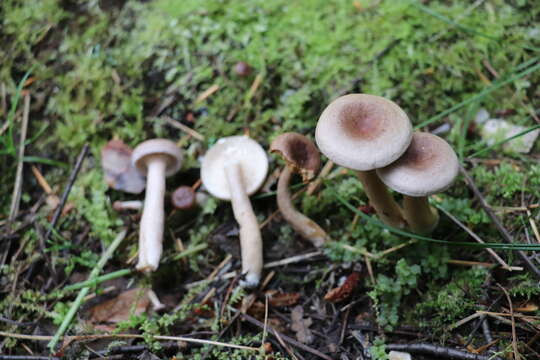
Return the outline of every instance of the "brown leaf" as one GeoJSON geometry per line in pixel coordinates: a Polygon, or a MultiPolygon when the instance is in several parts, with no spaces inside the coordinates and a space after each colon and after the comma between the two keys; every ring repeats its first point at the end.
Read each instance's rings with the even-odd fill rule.
{"type": "Polygon", "coordinates": [[[104,173],[105,180],[110,187],[116,190],[137,194],[142,192],[145,187],[145,178],[135,168],[131,162],[132,149],[120,140],[111,140],[102,148],[101,153],[102,158],[101,162],[104,173]]]}
{"type": "Polygon", "coordinates": [[[259,301],[254,301],[251,305],[246,311],[247,314],[261,321],[264,321],[266,308],[264,303],[263,303],[259,301]]]}
{"type": "Polygon", "coordinates": [[[268,297],[269,304],[274,307],[280,307],[291,306],[296,304],[300,298],[300,293],[283,293],[276,290],[270,290],[265,293],[268,297]]]}
{"type": "Polygon", "coordinates": [[[309,327],[312,323],[312,320],[310,318],[304,319],[303,316],[304,314],[302,306],[298,305],[292,309],[291,314],[291,319],[292,323],[291,328],[296,332],[296,336],[297,340],[305,344],[310,344],[313,340],[313,336],[310,330],[309,331],[309,327]]]}
{"type": "Polygon", "coordinates": [[[340,302],[348,298],[356,287],[358,283],[360,275],[356,271],[350,274],[342,285],[336,288],[332,289],[325,295],[324,300],[335,303],[340,302]]]}
{"type": "Polygon", "coordinates": [[[130,315],[139,315],[145,312],[150,304],[150,300],[148,296],[148,291],[144,289],[136,288],[123,292],[114,298],[94,306],[89,310],[90,314],[90,322],[95,323],[107,322],[111,323],[115,323],[129,319],[130,315]]]}

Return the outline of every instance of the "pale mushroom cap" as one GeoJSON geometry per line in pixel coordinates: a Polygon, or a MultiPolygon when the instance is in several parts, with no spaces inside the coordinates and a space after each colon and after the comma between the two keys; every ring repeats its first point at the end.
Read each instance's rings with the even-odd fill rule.
{"type": "Polygon", "coordinates": [[[415,132],[410,146],[402,157],[388,166],[376,171],[382,181],[389,187],[398,192],[410,196],[417,197],[426,196],[446,190],[453,182],[459,171],[459,165],[457,157],[451,146],[443,139],[433,134],[421,132],[415,132]]]}
{"type": "Polygon", "coordinates": [[[316,142],[321,152],[338,165],[355,170],[366,171],[386,166],[400,157],[405,151],[410,143],[412,135],[412,126],[406,113],[394,102],[379,96],[364,94],[350,94],[338,98],[328,105],[321,115],[316,128],[316,142]]]}
{"type": "Polygon", "coordinates": [[[289,167],[302,175],[304,181],[311,180],[318,171],[320,167],[320,154],[316,146],[310,139],[303,135],[296,133],[291,132],[287,133],[284,133],[275,138],[270,147],[270,151],[277,153],[283,158],[289,167]]]}
{"type": "Polygon", "coordinates": [[[132,161],[139,172],[146,174],[147,170],[147,166],[146,162],[153,156],[164,156],[167,161],[166,176],[169,176],[177,172],[181,167],[183,159],[183,151],[173,142],[166,139],[151,139],[139,144],[134,150],[132,156],[132,161]]]}
{"type": "Polygon", "coordinates": [[[227,179],[224,168],[228,165],[239,164],[241,168],[242,178],[246,193],[250,195],[257,191],[262,185],[267,175],[268,169],[268,159],[264,150],[257,142],[246,136],[232,136],[219,139],[217,143],[208,150],[202,161],[201,170],[201,178],[202,182],[210,193],[216,197],[225,200],[231,200],[227,179]]]}

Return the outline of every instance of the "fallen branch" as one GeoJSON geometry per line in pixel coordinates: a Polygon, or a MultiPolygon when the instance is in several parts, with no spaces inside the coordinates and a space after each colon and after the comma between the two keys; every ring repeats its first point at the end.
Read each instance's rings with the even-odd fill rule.
{"type": "Polygon", "coordinates": [[[499,357],[485,356],[470,353],[455,349],[435,345],[424,343],[418,343],[416,344],[387,344],[385,347],[386,350],[390,350],[408,352],[414,354],[418,354],[433,355],[433,356],[450,359],[469,360],[503,360],[499,357]]]}

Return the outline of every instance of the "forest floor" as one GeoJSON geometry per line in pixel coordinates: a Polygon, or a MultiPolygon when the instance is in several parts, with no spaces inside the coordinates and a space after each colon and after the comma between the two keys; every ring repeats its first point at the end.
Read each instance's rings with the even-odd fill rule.
{"type": "Polygon", "coordinates": [[[78,358],[141,359],[175,358],[180,359],[386,359],[391,349],[412,353],[414,360],[453,357],[457,359],[540,359],[540,256],[540,143],[524,151],[515,151],[540,125],[540,2],[514,0],[440,1],[341,0],[335,1],[224,1],[2,0],[0,8],[0,359],[78,358]],[[240,266],[238,232],[230,204],[207,196],[198,209],[173,211],[168,196],[180,185],[192,186],[205,195],[199,182],[200,158],[220,137],[248,134],[266,149],[277,135],[293,130],[312,138],[321,111],[336,97],[349,93],[370,93],[390,98],[405,110],[417,130],[435,132],[453,146],[464,169],[451,188],[430,200],[440,211],[440,223],[431,236],[423,237],[394,231],[375,220],[359,180],[351,170],[333,166],[312,193],[295,177],[296,207],[320,224],[334,240],[318,250],[299,237],[276,210],[275,184],[283,162],[270,154],[270,175],[263,189],[251,198],[263,235],[266,267],[260,287],[249,291],[238,286],[240,266]],[[129,194],[109,188],[101,164],[103,146],[113,138],[132,146],[156,136],[171,139],[185,150],[182,170],[167,180],[166,219],[163,257],[158,270],[148,276],[135,271],[140,211],[117,212],[111,205],[118,200],[143,200],[143,194],[129,194]],[[513,133],[502,129],[490,143],[485,133],[487,119],[498,119],[519,128],[513,133]],[[152,305],[156,296],[163,306],[152,305]]]}

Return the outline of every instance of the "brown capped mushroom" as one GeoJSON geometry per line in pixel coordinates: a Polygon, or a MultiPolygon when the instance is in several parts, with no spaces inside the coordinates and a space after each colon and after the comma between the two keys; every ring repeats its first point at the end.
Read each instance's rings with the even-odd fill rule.
{"type": "Polygon", "coordinates": [[[142,192],[145,187],[145,179],[135,168],[132,164],[131,159],[133,150],[121,140],[110,140],[101,150],[101,163],[104,173],[104,177],[109,187],[110,187],[116,190],[137,194],[142,192]]]}
{"type": "Polygon", "coordinates": [[[377,175],[375,169],[386,166],[396,160],[405,152],[411,141],[412,135],[412,126],[405,112],[395,103],[387,99],[377,96],[365,94],[350,94],[338,98],[328,105],[321,115],[316,128],[316,142],[321,152],[338,165],[357,171],[369,201],[382,221],[391,226],[399,228],[405,227],[406,223],[401,210],[377,175]]]}
{"type": "Polygon", "coordinates": [[[218,198],[231,201],[234,215],[240,227],[240,234],[243,280],[239,283],[247,288],[257,286],[260,280],[263,266],[263,250],[262,239],[258,223],[248,196],[257,191],[262,185],[267,175],[268,169],[268,161],[265,151],[258,143],[246,136],[233,136],[220,139],[205,155],[201,167],[201,180],[209,193],[218,198]]]}
{"type": "Polygon", "coordinates": [[[175,190],[171,196],[171,202],[176,209],[187,210],[193,208],[196,204],[196,196],[195,192],[191,186],[187,186],[183,185],[185,186],[180,186],[175,190]]]}
{"type": "Polygon", "coordinates": [[[402,157],[388,166],[377,170],[378,175],[387,186],[400,193],[404,194],[404,215],[412,231],[422,234],[428,234],[436,227],[439,217],[437,210],[429,205],[428,196],[445,190],[454,182],[459,170],[459,165],[457,157],[454,151],[446,141],[439,137],[430,133],[416,132],[409,147],[402,157]]]}
{"type": "Polygon", "coordinates": [[[313,142],[303,135],[295,133],[285,133],[278,136],[271,144],[270,151],[276,153],[282,157],[286,163],[286,167],[281,171],[278,183],[277,194],[277,202],[281,213],[286,221],[304,238],[312,242],[314,246],[319,247],[323,245],[329,238],[325,231],[317,224],[296,209],[292,203],[289,185],[292,174],[296,172],[300,174],[305,182],[311,180],[319,170],[320,164],[320,154],[313,142]]]}
{"type": "Polygon", "coordinates": [[[137,269],[144,272],[157,270],[162,251],[162,243],[164,227],[164,211],[165,177],[172,175],[180,169],[183,157],[182,151],[178,148],[174,142],[164,139],[152,139],[139,144],[134,150],[132,157],[132,161],[139,172],[146,175],[147,179],[146,190],[143,212],[140,225],[139,244],[139,257],[137,269]]]}

